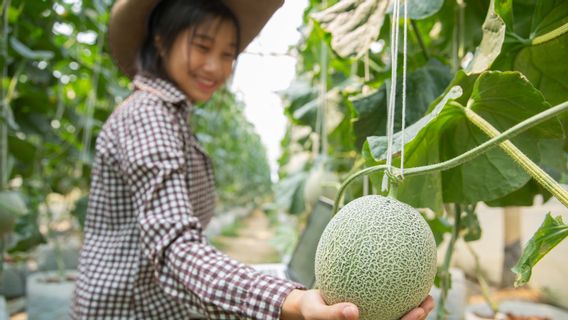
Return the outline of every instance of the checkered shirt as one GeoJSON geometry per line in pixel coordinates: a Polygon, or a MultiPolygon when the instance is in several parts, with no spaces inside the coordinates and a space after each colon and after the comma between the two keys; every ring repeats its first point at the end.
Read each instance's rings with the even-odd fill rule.
{"type": "Polygon", "coordinates": [[[188,123],[191,106],[181,91],[167,81],[139,76],[134,79],[135,91],[108,119],[97,139],[96,156],[92,173],[92,182],[85,228],[85,238],[80,260],[80,276],[76,284],[71,313],[71,319],[197,319],[195,311],[209,319],[279,319],[282,302],[290,291],[302,285],[264,275],[231,259],[208,244],[202,232],[212,216],[215,198],[213,174],[210,160],[198,143],[188,123]]]}

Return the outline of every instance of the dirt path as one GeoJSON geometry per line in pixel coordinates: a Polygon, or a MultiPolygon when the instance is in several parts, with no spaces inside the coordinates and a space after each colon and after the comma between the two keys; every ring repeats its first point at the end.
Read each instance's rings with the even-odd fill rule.
{"type": "Polygon", "coordinates": [[[215,237],[212,242],[217,247],[231,257],[241,262],[249,264],[262,263],[272,263],[280,261],[279,255],[275,248],[269,242],[273,235],[274,231],[270,228],[269,221],[265,214],[261,210],[256,210],[242,220],[236,237],[222,236],[215,237]]]}

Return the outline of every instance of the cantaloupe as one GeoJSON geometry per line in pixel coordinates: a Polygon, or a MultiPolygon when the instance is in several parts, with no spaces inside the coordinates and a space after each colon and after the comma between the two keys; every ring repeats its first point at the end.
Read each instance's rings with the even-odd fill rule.
{"type": "Polygon", "coordinates": [[[305,202],[309,207],[313,207],[321,195],[330,199],[334,199],[338,189],[339,179],[337,175],[333,172],[326,170],[323,164],[316,164],[316,166],[311,170],[307,179],[304,185],[304,198],[305,202]]]}
{"type": "Polygon", "coordinates": [[[391,320],[398,319],[413,308],[417,307],[430,291],[436,272],[436,244],[430,228],[419,212],[410,206],[394,199],[375,195],[371,195],[355,199],[342,208],[327,226],[319,242],[315,258],[316,288],[320,289],[325,302],[331,304],[342,302],[351,302],[359,307],[361,320],[391,320]]]}
{"type": "Polygon", "coordinates": [[[0,237],[1,237],[12,231],[14,225],[17,217],[19,215],[25,214],[27,211],[26,205],[20,194],[16,192],[5,191],[0,193],[0,237]]]}

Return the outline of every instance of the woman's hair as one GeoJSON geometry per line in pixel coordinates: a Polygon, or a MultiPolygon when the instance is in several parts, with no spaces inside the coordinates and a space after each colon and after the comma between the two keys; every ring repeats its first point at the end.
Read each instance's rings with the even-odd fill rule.
{"type": "Polygon", "coordinates": [[[165,70],[164,62],[155,43],[155,37],[159,36],[165,53],[169,54],[174,42],[180,33],[190,28],[199,26],[203,23],[216,19],[227,20],[233,22],[237,31],[237,48],[236,52],[240,52],[240,26],[238,20],[232,11],[220,0],[161,0],[154,9],[149,17],[146,36],[143,45],[138,54],[138,58],[137,65],[139,72],[150,76],[162,78],[167,78],[167,74],[165,70]]]}

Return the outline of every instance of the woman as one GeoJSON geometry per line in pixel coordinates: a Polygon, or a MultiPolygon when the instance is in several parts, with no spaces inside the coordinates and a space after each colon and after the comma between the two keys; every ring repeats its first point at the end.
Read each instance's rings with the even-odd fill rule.
{"type": "MultiPolygon", "coordinates": [[[[305,290],[301,285],[261,274],[229,258],[208,245],[202,231],[211,218],[214,207],[214,189],[211,162],[196,140],[188,124],[193,102],[207,101],[231,74],[236,57],[258,32],[281,3],[277,1],[239,0],[119,0],[113,7],[109,32],[112,53],[119,67],[134,80],[135,91],[108,119],[98,137],[80,269],[72,310],[73,319],[358,319],[358,309],[348,302],[326,307],[317,290],[305,290]]],[[[404,319],[421,319],[432,309],[433,303],[430,297],[418,308],[409,313],[404,319]]]]}

